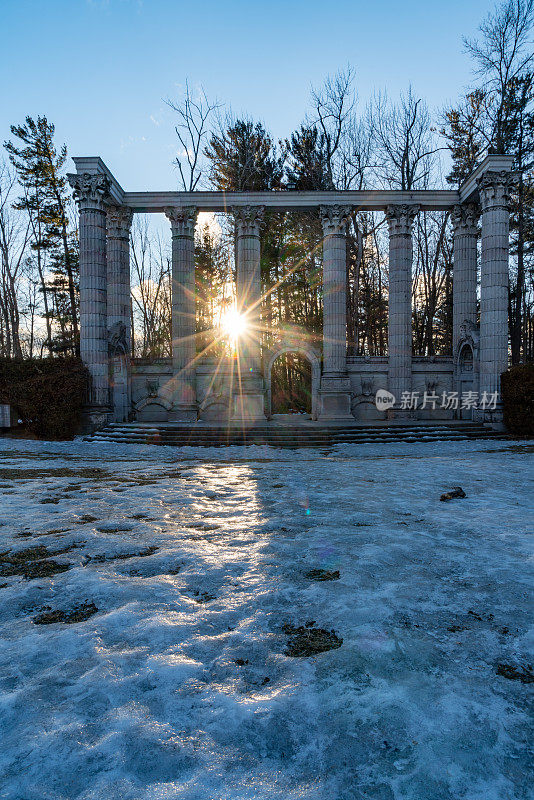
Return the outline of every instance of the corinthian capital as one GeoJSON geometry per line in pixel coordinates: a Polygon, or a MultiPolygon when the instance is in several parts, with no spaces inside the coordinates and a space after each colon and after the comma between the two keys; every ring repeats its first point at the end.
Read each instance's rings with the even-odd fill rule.
{"type": "Polygon", "coordinates": [[[71,173],[67,175],[68,180],[73,190],[73,194],[81,209],[85,206],[95,206],[102,209],[109,199],[110,181],[106,175],[100,174],[92,174],[86,173],[71,173]]]}
{"type": "Polygon", "coordinates": [[[186,237],[193,238],[194,234],[197,217],[197,208],[192,206],[174,206],[163,209],[165,214],[171,223],[173,237],[186,237]]]}
{"type": "Polygon", "coordinates": [[[330,205],[327,206],[320,206],[320,215],[323,228],[323,234],[326,236],[336,234],[344,234],[344,227],[352,211],[352,206],[330,205]]]}
{"type": "Polygon", "coordinates": [[[508,208],[510,195],[510,190],[516,179],[515,174],[507,171],[486,171],[477,181],[477,185],[479,190],[481,206],[483,212],[490,208],[501,207],[508,208]]]}
{"type": "Polygon", "coordinates": [[[258,237],[262,226],[265,210],[265,206],[244,206],[242,207],[234,207],[233,211],[237,225],[237,236],[254,236],[258,237]]]}
{"type": "Polygon", "coordinates": [[[109,206],[107,210],[107,235],[111,238],[119,238],[128,239],[133,216],[133,210],[126,206],[109,206]]]}
{"type": "Polygon", "coordinates": [[[418,204],[400,204],[398,205],[388,205],[386,211],[386,218],[388,223],[390,236],[397,235],[410,235],[414,221],[421,208],[418,204]]]}
{"type": "Polygon", "coordinates": [[[477,223],[480,213],[480,209],[476,203],[466,203],[464,204],[458,204],[453,207],[451,214],[451,218],[454,234],[469,235],[476,236],[477,232],[477,223]]]}

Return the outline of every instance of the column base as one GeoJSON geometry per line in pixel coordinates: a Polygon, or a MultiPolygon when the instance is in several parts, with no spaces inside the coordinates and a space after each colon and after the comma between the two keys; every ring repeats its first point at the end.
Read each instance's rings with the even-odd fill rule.
{"type": "Polygon", "coordinates": [[[251,393],[234,395],[233,400],[233,414],[232,419],[248,422],[261,421],[266,421],[264,394],[263,393],[251,393]]]}
{"type": "Polygon", "coordinates": [[[169,421],[174,422],[196,422],[198,417],[198,413],[196,405],[178,405],[180,406],[175,406],[169,410],[168,417],[169,421]]]}
{"type": "Polygon", "coordinates": [[[413,420],[415,417],[415,411],[408,409],[403,409],[394,406],[386,411],[386,418],[389,420],[413,420]]]}
{"type": "Polygon", "coordinates": [[[485,409],[479,408],[473,409],[472,417],[473,421],[491,425],[493,429],[505,431],[505,427],[503,421],[503,411],[502,402],[498,402],[495,409],[485,409]]]}
{"type": "Polygon", "coordinates": [[[347,375],[339,374],[322,375],[321,383],[321,387],[319,392],[320,404],[319,420],[354,420],[351,409],[352,395],[350,379],[347,375]]]}
{"type": "Polygon", "coordinates": [[[110,390],[113,409],[113,422],[128,422],[131,414],[131,383],[130,362],[124,357],[120,356],[116,356],[111,359],[111,385],[110,390]]]}
{"type": "Polygon", "coordinates": [[[109,407],[86,406],[82,411],[81,420],[81,434],[91,434],[96,431],[101,429],[113,421],[113,413],[109,407]]]}
{"type": "Polygon", "coordinates": [[[351,402],[352,398],[350,394],[342,392],[324,392],[320,391],[321,408],[319,416],[319,420],[348,420],[355,421],[351,411],[351,402]]]}

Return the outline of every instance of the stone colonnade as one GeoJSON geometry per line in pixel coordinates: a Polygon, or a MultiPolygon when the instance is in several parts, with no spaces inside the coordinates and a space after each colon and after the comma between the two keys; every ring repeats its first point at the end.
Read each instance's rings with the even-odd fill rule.
{"type": "MultiPolygon", "coordinates": [[[[93,422],[128,419],[131,407],[130,388],[130,324],[129,233],[133,211],[112,201],[108,175],[83,172],[69,176],[80,210],[80,306],[81,354],[93,377],[88,406],[93,422]]],[[[485,171],[476,179],[481,213],[480,351],[480,393],[499,391],[500,377],[508,361],[507,308],[510,171],[485,171]]],[[[318,204],[323,230],[323,366],[320,390],[320,417],[327,419],[351,419],[351,389],[346,360],[346,226],[354,205],[318,204]]],[[[194,233],[198,208],[192,205],[170,205],[163,208],[171,224],[172,242],[172,383],[170,420],[193,421],[197,419],[196,380],[194,233]]],[[[264,415],[264,392],[260,346],[261,277],[260,272],[260,231],[265,210],[263,205],[241,205],[231,208],[236,222],[237,298],[238,310],[247,317],[248,331],[240,342],[239,374],[236,378],[234,418],[261,419],[264,415]]],[[[412,390],[412,229],[421,204],[406,201],[404,192],[400,203],[388,203],[385,208],[389,231],[389,335],[388,389],[396,398],[395,416],[403,393],[412,390]]],[[[452,206],[454,241],[453,322],[453,358],[457,356],[465,322],[477,327],[477,228],[479,205],[471,200],[452,206]]]]}

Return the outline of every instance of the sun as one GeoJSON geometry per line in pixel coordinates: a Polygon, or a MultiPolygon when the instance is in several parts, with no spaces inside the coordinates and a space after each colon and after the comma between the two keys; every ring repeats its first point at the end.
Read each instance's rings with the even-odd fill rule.
{"type": "Polygon", "coordinates": [[[227,311],[222,317],[221,322],[221,329],[229,339],[235,341],[247,330],[247,323],[245,317],[234,308],[227,311]]]}

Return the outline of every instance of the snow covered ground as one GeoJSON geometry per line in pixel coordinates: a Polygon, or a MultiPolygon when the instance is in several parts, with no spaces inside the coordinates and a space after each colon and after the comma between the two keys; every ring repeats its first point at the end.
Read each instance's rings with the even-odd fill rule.
{"type": "Polygon", "coordinates": [[[265,447],[205,449],[2,440],[0,444],[0,598],[0,797],[15,800],[406,800],[522,800],[530,799],[528,705],[532,639],[528,633],[532,585],[530,540],[534,531],[534,444],[503,441],[388,445],[347,445],[324,450],[277,450],[265,447]],[[307,625],[342,637],[343,645],[310,658],[287,655],[292,629],[307,625]],[[468,497],[440,503],[440,494],[458,485],[468,497]],[[334,580],[318,580],[305,575],[313,569],[327,570],[334,580]]]}

